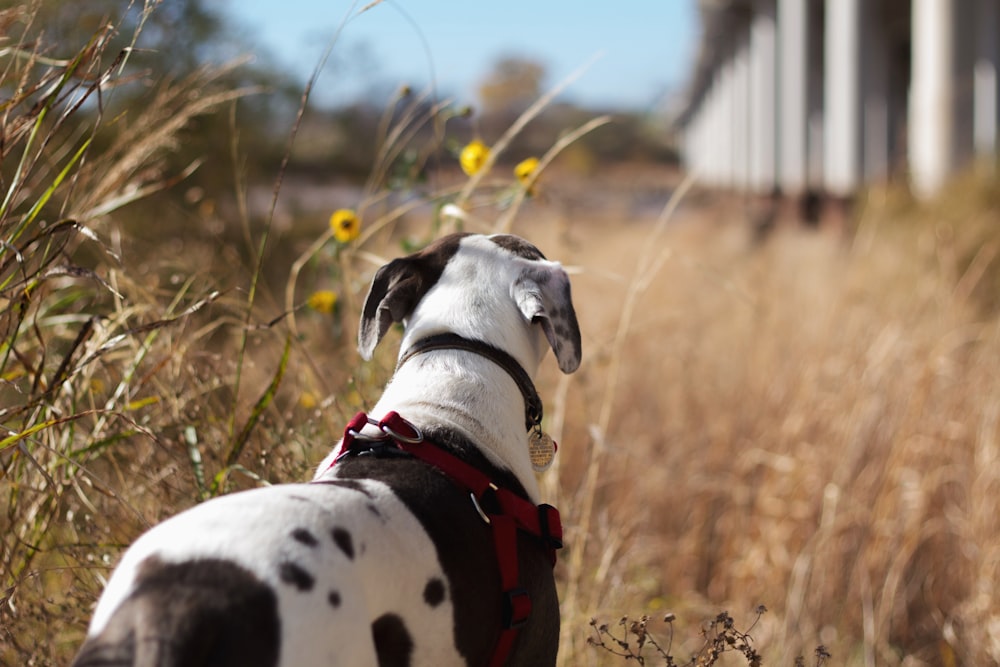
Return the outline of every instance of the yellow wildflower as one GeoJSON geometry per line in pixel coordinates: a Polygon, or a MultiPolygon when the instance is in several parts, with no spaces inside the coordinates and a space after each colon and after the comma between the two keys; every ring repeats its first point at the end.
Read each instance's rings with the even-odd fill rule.
{"type": "Polygon", "coordinates": [[[328,314],[332,313],[337,302],[337,293],[329,290],[320,290],[313,293],[308,297],[307,304],[310,308],[318,312],[328,314]]]}
{"type": "Polygon", "coordinates": [[[354,210],[350,209],[338,209],[331,215],[330,224],[334,237],[337,241],[343,244],[349,243],[358,237],[360,233],[360,220],[354,210]]]}
{"type": "Polygon", "coordinates": [[[480,171],[490,156],[490,148],[481,141],[477,139],[472,141],[463,148],[459,156],[459,161],[462,169],[466,174],[470,176],[474,175],[480,171]]]}
{"type": "Polygon", "coordinates": [[[306,410],[314,409],[318,404],[318,399],[314,394],[308,391],[304,391],[299,398],[299,405],[306,410]]]}
{"type": "Polygon", "coordinates": [[[516,164],[514,170],[514,174],[518,181],[525,187],[529,186],[534,176],[539,164],[538,158],[534,157],[530,157],[516,164]]]}

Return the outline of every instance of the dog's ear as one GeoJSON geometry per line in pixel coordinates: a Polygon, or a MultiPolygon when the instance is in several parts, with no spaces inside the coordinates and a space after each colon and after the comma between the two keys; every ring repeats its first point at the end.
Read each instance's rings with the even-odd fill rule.
{"type": "Polygon", "coordinates": [[[550,269],[535,271],[525,275],[515,283],[512,290],[514,298],[521,312],[528,321],[540,325],[555,355],[561,371],[565,373],[572,373],[579,367],[582,353],[580,331],[572,302],[570,285],[568,277],[562,269],[557,265],[550,269]]]}
{"type": "Polygon", "coordinates": [[[412,313],[428,288],[412,257],[407,257],[394,260],[377,271],[366,299],[361,317],[358,338],[358,349],[363,359],[370,360],[375,348],[393,323],[402,321],[412,313]]]}
{"type": "Polygon", "coordinates": [[[401,322],[412,314],[420,301],[439,280],[448,263],[458,250],[460,243],[468,234],[456,233],[441,238],[415,254],[394,260],[379,269],[374,278],[363,308],[358,335],[359,351],[364,360],[371,359],[374,349],[394,322],[401,322]]]}

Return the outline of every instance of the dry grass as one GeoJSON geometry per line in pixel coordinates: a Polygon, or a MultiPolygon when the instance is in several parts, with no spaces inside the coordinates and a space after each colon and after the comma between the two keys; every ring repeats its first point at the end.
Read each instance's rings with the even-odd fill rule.
{"type": "Polygon", "coordinates": [[[7,96],[0,103],[3,164],[0,215],[0,576],[0,664],[63,664],[79,644],[87,615],[113,558],[141,530],[197,498],[226,489],[226,477],[245,468],[219,463],[239,443],[227,414],[252,424],[244,409],[235,407],[234,358],[216,353],[210,340],[246,307],[237,299],[226,298],[191,267],[212,249],[189,247],[191,264],[174,257],[135,257],[135,244],[124,234],[122,208],[184,177],[164,172],[165,158],[178,146],[178,132],[195,117],[212,112],[247,92],[217,86],[220,69],[202,71],[182,81],[158,85],[147,105],[105,118],[118,86],[127,85],[128,51],[112,52],[108,45],[115,29],[109,25],[76,51],[44,43],[30,8],[17,7],[0,13],[0,85],[7,96]],[[219,447],[200,451],[206,439],[219,447]],[[99,130],[113,126],[110,141],[99,130]]]}
{"type": "MultiPolygon", "coordinates": [[[[961,241],[985,234],[971,213],[965,230],[935,216],[935,208],[869,206],[852,241],[790,229],[779,233],[762,247],[751,247],[738,218],[718,224],[688,212],[657,246],[664,262],[641,296],[618,362],[614,326],[650,229],[580,226],[569,260],[586,268],[575,283],[588,344],[587,366],[567,393],[565,443],[591,442],[589,451],[570,444],[562,449],[562,506],[576,509],[590,501],[599,509],[589,525],[575,527],[568,539],[587,565],[571,578],[585,592],[567,614],[573,629],[595,614],[606,619],[669,608],[695,625],[724,607],[740,617],[761,602],[771,609],[753,633],[767,664],[787,664],[822,643],[834,654],[834,664],[989,664],[1000,659],[1000,603],[995,595],[1000,547],[998,436],[1000,333],[996,316],[970,299],[969,270],[961,271],[961,241]],[[602,387],[619,372],[610,429],[593,439],[588,431],[604,407],[602,387]],[[591,489],[579,483],[597,463],[603,467],[593,500],[564,490],[591,489]]],[[[581,633],[571,631],[561,653],[567,664],[581,664],[588,653],[581,633]]],[[[979,221],[996,219],[997,210],[975,209],[979,221]]]]}
{"type": "MultiPolygon", "coordinates": [[[[561,171],[556,148],[531,200],[503,173],[443,184],[421,200],[394,200],[375,176],[359,206],[364,236],[349,247],[333,244],[321,219],[308,240],[273,238],[269,256],[294,258],[266,271],[287,277],[272,296],[257,265],[270,228],[252,228],[245,214],[223,223],[243,227],[249,260],[225,255],[225,271],[214,272],[225,244],[178,224],[174,239],[148,252],[133,238],[126,204],[176,176],[158,172],[159,158],[175,144],[177,132],[138,112],[131,139],[96,152],[85,139],[104,118],[63,112],[38,119],[45,88],[25,86],[23,96],[3,104],[5,202],[0,218],[0,508],[0,664],[65,664],[81,642],[90,609],[120,551],[145,527],[210,495],[263,483],[305,479],[357,407],[372,404],[393,364],[388,345],[373,364],[362,365],[351,346],[359,301],[375,264],[454,225],[480,231],[507,225],[574,269],[574,288],[585,348],[585,364],[572,378],[547,365],[539,387],[548,407],[548,428],[562,444],[556,466],[543,479],[544,493],[562,509],[569,544],[557,571],[564,603],[562,665],[611,664],[624,659],[587,644],[593,619],[652,616],[640,629],[681,664],[704,651],[708,635],[753,625],[747,643],[769,665],[790,665],[822,644],[834,655],[828,664],[992,664],[1000,660],[1000,443],[1000,325],[987,287],[995,274],[996,186],[962,185],[955,198],[924,207],[872,196],[851,238],[784,228],[760,246],[751,242],[738,208],[685,204],[661,226],[654,212],[633,204],[677,182],[672,174],[652,169],[602,172],[600,186],[561,171]],[[309,293],[323,287],[341,293],[334,320],[301,308],[309,293]],[[460,197],[460,218],[438,218],[435,210],[460,197]],[[24,165],[15,179],[7,168],[8,158],[24,165]],[[771,610],[755,621],[760,603],[771,610]]],[[[401,152],[399,143],[452,111],[401,98],[395,126],[386,120],[384,161],[401,152]]],[[[3,61],[6,82],[48,79],[85,91],[98,80],[29,57],[3,61]]],[[[211,76],[169,86],[147,111],[187,117],[212,110],[184,98],[191,86],[210,89],[211,76]]],[[[672,664],[648,650],[644,664],[672,664]]],[[[100,72],[116,59],[87,61],[100,72]]],[[[237,94],[219,89],[216,105],[237,94]]]]}

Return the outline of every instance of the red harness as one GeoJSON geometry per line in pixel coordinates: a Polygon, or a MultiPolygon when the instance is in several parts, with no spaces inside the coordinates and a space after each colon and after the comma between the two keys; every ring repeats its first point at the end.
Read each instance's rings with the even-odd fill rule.
{"type": "Polygon", "coordinates": [[[395,412],[390,412],[380,421],[372,420],[362,411],[356,415],[346,427],[342,444],[331,466],[335,465],[348,454],[356,441],[372,441],[389,444],[439,469],[457,485],[470,493],[472,503],[484,522],[491,526],[503,593],[502,628],[490,663],[490,667],[499,667],[507,658],[519,630],[527,621],[532,607],[529,592],[519,584],[517,549],[518,530],[540,539],[548,552],[552,565],[556,564],[556,549],[562,548],[562,529],[558,511],[548,504],[536,505],[507,489],[499,487],[484,473],[423,438],[419,430],[395,412]],[[367,424],[377,425],[384,435],[373,439],[359,434],[367,424]],[[491,509],[484,512],[484,503],[491,509]]]}

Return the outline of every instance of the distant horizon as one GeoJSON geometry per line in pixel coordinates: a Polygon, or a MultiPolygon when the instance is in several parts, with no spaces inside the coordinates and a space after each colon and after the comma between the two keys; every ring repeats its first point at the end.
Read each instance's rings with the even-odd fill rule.
{"type": "Polygon", "coordinates": [[[649,111],[664,107],[668,98],[682,90],[690,73],[698,34],[695,0],[636,0],[580,6],[567,0],[549,0],[543,3],[515,0],[503,4],[474,2],[462,6],[460,14],[433,0],[416,0],[406,3],[388,0],[357,15],[364,2],[305,0],[285,0],[279,13],[265,0],[226,3],[224,12],[260,49],[260,53],[296,75],[304,85],[348,12],[353,18],[347,21],[314,90],[314,102],[327,107],[382,96],[405,84],[422,91],[434,84],[436,97],[453,97],[458,104],[478,104],[477,86],[500,58],[513,55],[534,61],[546,67],[545,90],[556,85],[590,62],[585,72],[570,84],[560,99],[580,106],[625,111],[649,111]]]}

